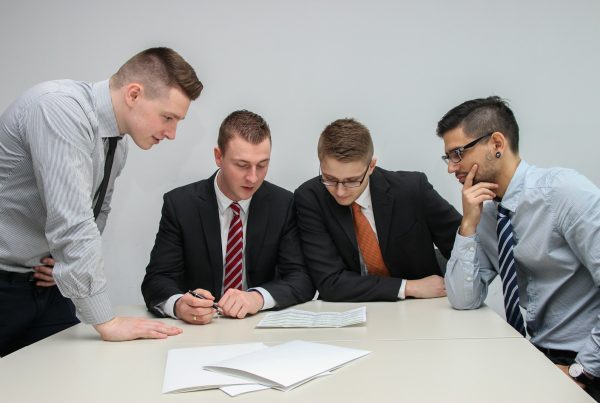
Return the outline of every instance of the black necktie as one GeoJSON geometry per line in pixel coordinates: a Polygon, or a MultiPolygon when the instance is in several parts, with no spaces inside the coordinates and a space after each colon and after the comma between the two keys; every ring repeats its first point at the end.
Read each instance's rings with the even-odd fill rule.
{"type": "Polygon", "coordinates": [[[109,148],[105,160],[104,170],[104,174],[103,179],[99,188],[96,194],[97,198],[96,203],[94,207],[94,218],[97,219],[101,209],[105,196],[110,176],[111,170],[113,164],[115,149],[116,151],[117,142],[121,137],[111,137],[108,139],[109,143],[109,148]]]}

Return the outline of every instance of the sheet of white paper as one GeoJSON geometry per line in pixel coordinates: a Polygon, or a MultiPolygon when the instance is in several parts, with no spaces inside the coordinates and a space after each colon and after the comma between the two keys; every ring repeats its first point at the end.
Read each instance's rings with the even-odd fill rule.
{"type": "Polygon", "coordinates": [[[271,388],[268,386],[257,384],[249,384],[247,385],[240,385],[226,386],[219,388],[224,392],[230,396],[233,397],[246,393],[263,390],[271,388]]]}
{"type": "Polygon", "coordinates": [[[366,322],[366,307],[365,306],[342,312],[313,312],[295,309],[289,309],[277,312],[273,312],[266,315],[256,326],[256,328],[308,328],[317,327],[321,328],[326,327],[341,327],[364,323],[366,322]]]}
{"type": "Polygon", "coordinates": [[[296,340],[232,358],[206,366],[204,368],[228,375],[243,377],[250,380],[282,390],[290,390],[322,373],[329,371],[358,358],[371,353],[368,351],[348,348],[331,345],[296,340]]]}
{"type": "Polygon", "coordinates": [[[207,365],[237,356],[259,351],[268,347],[262,343],[246,343],[238,344],[177,349],[168,350],[162,393],[177,392],[183,392],[215,388],[226,385],[247,384],[256,383],[220,373],[204,370],[202,366],[207,365]]]}
{"type": "MultiPolygon", "coordinates": [[[[232,397],[234,397],[246,393],[268,389],[270,389],[270,387],[258,384],[251,384],[247,385],[237,385],[221,387],[220,389],[227,394],[232,397]]],[[[332,372],[329,371],[318,375],[314,378],[317,378],[325,376],[332,375],[332,372]]]]}

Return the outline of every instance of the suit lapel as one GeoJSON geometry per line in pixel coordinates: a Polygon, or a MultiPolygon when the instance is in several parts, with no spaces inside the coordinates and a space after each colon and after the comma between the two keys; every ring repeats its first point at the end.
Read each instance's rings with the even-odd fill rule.
{"type": "Polygon", "coordinates": [[[257,267],[259,260],[261,251],[269,220],[270,199],[269,190],[264,182],[253,196],[249,208],[246,232],[246,238],[244,254],[245,259],[246,282],[248,287],[254,286],[252,275],[252,268],[257,267]]]}
{"type": "Polygon", "coordinates": [[[198,213],[201,218],[202,228],[207,244],[210,264],[213,275],[213,286],[216,294],[215,297],[220,298],[222,289],[223,269],[223,257],[221,241],[221,232],[218,207],[214,187],[214,183],[215,173],[207,180],[202,182],[199,187],[197,192],[198,204],[198,213]]]}
{"type": "Polygon", "coordinates": [[[357,254],[358,252],[358,247],[350,207],[346,206],[342,206],[337,203],[334,198],[330,195],[326,189],[322,190],[327,193],[326,196],[327,204],[329,208],[331,216],[337,221],[350,242],[353,246],[357,254]]]}
{"type": "Polygon", "coordinates": [[[389,192],[389,184],[378,167],[376,168],[370,178],[370,185],[371,199],[373,206],[373,210],[377,232],[378,239],[382,255],[385,259],[388,243],[390,231],[391,221],[393,210],[393,198],[389,192]]]}

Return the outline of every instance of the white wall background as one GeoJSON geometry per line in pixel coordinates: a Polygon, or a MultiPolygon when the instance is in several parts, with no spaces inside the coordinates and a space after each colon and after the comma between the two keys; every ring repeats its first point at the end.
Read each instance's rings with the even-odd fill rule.
{"type": "MultiPolygon", "coordinates": [[[[225,1],[187,0],[106,0],[102,1],[68,0],[46,1],[2,1],[0,8],[0,111],[29,86],[41,81],[63,77],[95,82],[109,77],[124,61],[137,52],[150,46],[172,46],[195,67],[206,88],[198,101],[192,104],[187,119],[180,126],[177,139],[144,153],[131,142],[130,158],[117,186],[112,212],[104,236],[105,264],[114,304],[141,303],[140,285],[158,226],[163,193],[173,188],[209,176],[215,169],[212,154],[220,121],[233,110],[244,108],[260,113],[270,124],[273,135],[273,153],[268,179],[291,190],[317,173],[316,140],[325,125],[340,117],[354,117],[370,127],[380,165],[388,169],[424,171],[438,191],[460,210],[459,186],[441,161],[442,143],[435,135],[436,123],[447,110],[465,100],[495,94],[509,99],[522,129],[521,156],[538,166],[564,166],[576,168],[600,186],[599,158],[600,136],[597,123],[600,112],[600,2],[596,0],[454,0],[387,1],[329,0],[245,0],[225,1]]],[[[490,303],[501,311],[497,287],[490,303]]]]}

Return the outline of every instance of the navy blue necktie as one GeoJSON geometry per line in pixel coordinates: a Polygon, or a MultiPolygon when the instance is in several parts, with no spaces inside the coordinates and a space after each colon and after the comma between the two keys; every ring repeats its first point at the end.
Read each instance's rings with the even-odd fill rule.
{"type": "Polygon", "coordinates": [[[517,278],[517,264],[514,258],[513,251],[514,247],[513,230],[509,215],[510,211],[498,204],[497,228],[498,242],[498,251],[500,274],[503,289],[505,310],[506,314],[507,322],[524,336],[526,335],[525,327],[523,318],[519,308],[519,298],[517,278]]]}

